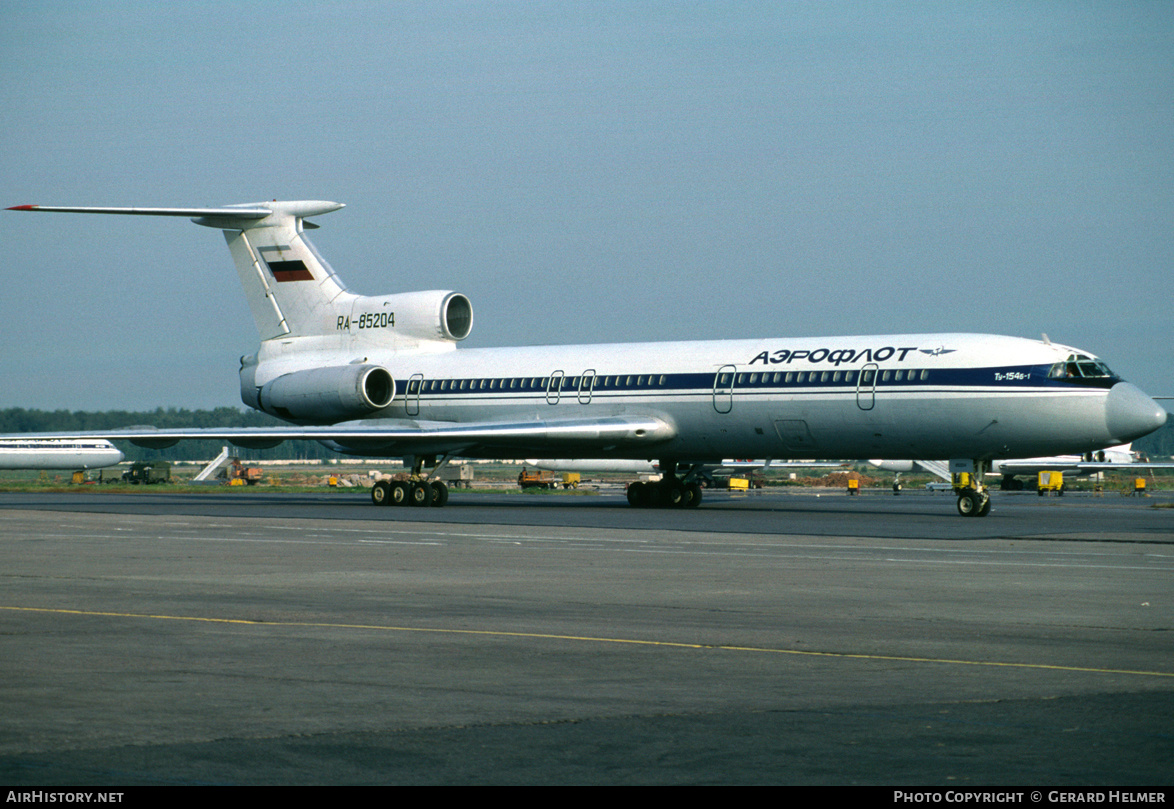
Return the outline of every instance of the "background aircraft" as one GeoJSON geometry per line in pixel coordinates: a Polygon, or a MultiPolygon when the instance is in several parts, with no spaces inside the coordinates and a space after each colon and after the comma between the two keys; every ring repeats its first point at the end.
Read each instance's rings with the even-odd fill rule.
{"type": "Polygon", "coordinates": [[[81,470],[101,468],[116,465],[124,459],[123,453],[107,440],[91,438],[45,439],[30,436],[22,438],[0,439],[0,469],[63,470],[81,470]]]}
{"type": "MultiPolygon", "coordinates": [[[[1139,457],[1138,453],[1132,451],[1129,443],[1079,455],[1065,455],[1019,459],[993,460],[988,474],[1002,476],[1000,488],[1004,490],[1022,490],[1026,486],[1017,476],[1035,476],[1042,472],[1060,472],[1067,476],[1087,477],[1102,472],[1120,472],[1133,473],[1156,469],[1174,469],[1174,463],[1150,462],[1139,457]]],[[[914,471],[915,468],[921,468],[948,482],[952,481],[947,462],[941,461],[884,460],[869,459],[869,464],[881,469],[898,473],[914,471]]]]}

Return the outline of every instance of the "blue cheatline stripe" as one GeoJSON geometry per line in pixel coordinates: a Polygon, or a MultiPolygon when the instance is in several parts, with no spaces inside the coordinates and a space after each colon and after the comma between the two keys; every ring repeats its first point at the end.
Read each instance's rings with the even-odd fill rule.
{"type": "MultiPolygon", "coordinates": [[[[808,391],[822,389],[857,389],[862,371],[853,370],[739,371],[720,375],[714,372],[666,374],[595,374],[592,395],[606,395],[610,393],[675,394],[707,394],[728,392],[731,384],[735,393],[777,390],[808,391]]],[[[911,389],[937,391],[948,388],[1017,389],[1041,389],[1070,390],[1074,387],[1107,388],[1119,381],[1117,377],[1086,379],[1052,379],[1047,376],[1051,365],[959,369],[943,368],[881,369],[875,372],[875,387],[879,390],[911,389]]],[[[580,375],[563,376],[561,389],[548,391],[549,377],[534,376],[451,379],[424,379],[426,389],[417,391],[421,397],[497,394],[514,395],[576,397],[579,393],[580,375]]],[[[396,380],[397,389],[415,397],[420,380],[396,380]]]]}

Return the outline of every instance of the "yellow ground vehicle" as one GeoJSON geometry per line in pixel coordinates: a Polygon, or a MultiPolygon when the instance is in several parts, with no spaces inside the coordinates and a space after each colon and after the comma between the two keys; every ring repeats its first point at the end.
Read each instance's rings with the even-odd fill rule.
{"type": "Polygon", "coordinates": [[[544,489],[554,489],[562,485],[562,480],[560,476],[553,472],[538,470],[530,470],[523,468],[518,477],[518,484],[523,489],[529,489],[533,488],[544,489]]]}
{"type": "Polygon", "coordinates": [[[1054,491],[1058,496],[1062,496],[1064,492],[1063,473],[1059,472],[1042,471],[1038,473],[1038,492],[1039,496],[1044,496],[1045,492],[1054,491]]]}

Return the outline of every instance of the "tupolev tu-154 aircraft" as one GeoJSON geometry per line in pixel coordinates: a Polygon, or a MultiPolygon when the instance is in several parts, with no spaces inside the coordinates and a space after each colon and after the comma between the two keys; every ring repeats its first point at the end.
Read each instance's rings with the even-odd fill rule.
{"type": "Polygon", "coordinates": [[[991,506],[983,475],[993,459],[1084,452],[1133,440],[1162,427],[1168,414],[1156,402],[1085,351],[1044,341],[989,335],[949,333],[463,349],[456,346],[472,332],[473,308],[467,296],[448,290],[372,296],[352,294],[305,236],[308,219],[343,208],[338,202],[274,201],[213,208],[100,208],[21,205],[10,210],[184,217],[224,233],[261,338],[257,353],[242,357],[239,371],[243,403],[282,419],[290,426],[269,428],[160,430],[135,428],[84,434],[160,448],[192,438],[214,438],[246,447],[270,447],[290,439],[315,439],[342,453],[361,456],[403,455],[412,465],[411,482],[377,483],[371,493],[375,504],[444,505],[449,493],[436,474],[451,458],[592,458],[658,460],[664,475],[659,485],[645,488],[636,505],[696,507],[702,496],[693,469],[731,457],[878,457],[951,460],[952,468],[970,470],[973,485],[958,496],[957,509],[964,516],[986,516],[991,506]]]}

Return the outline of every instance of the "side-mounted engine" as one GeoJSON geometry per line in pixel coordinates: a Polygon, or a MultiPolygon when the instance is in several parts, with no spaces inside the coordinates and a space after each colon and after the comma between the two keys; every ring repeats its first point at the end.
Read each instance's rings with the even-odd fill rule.
{"type": "Polygon", "coordinates": [[[326,423],[362,417],[390,405],[395,396],[396,388],[393,376],[383,367],[365,364],[308,369],[284,374],[258,388],[254,381],[256,365],[246,364],[241,369],[241,399],[249,406],[288,421],[318,423],[326,423]]]}

